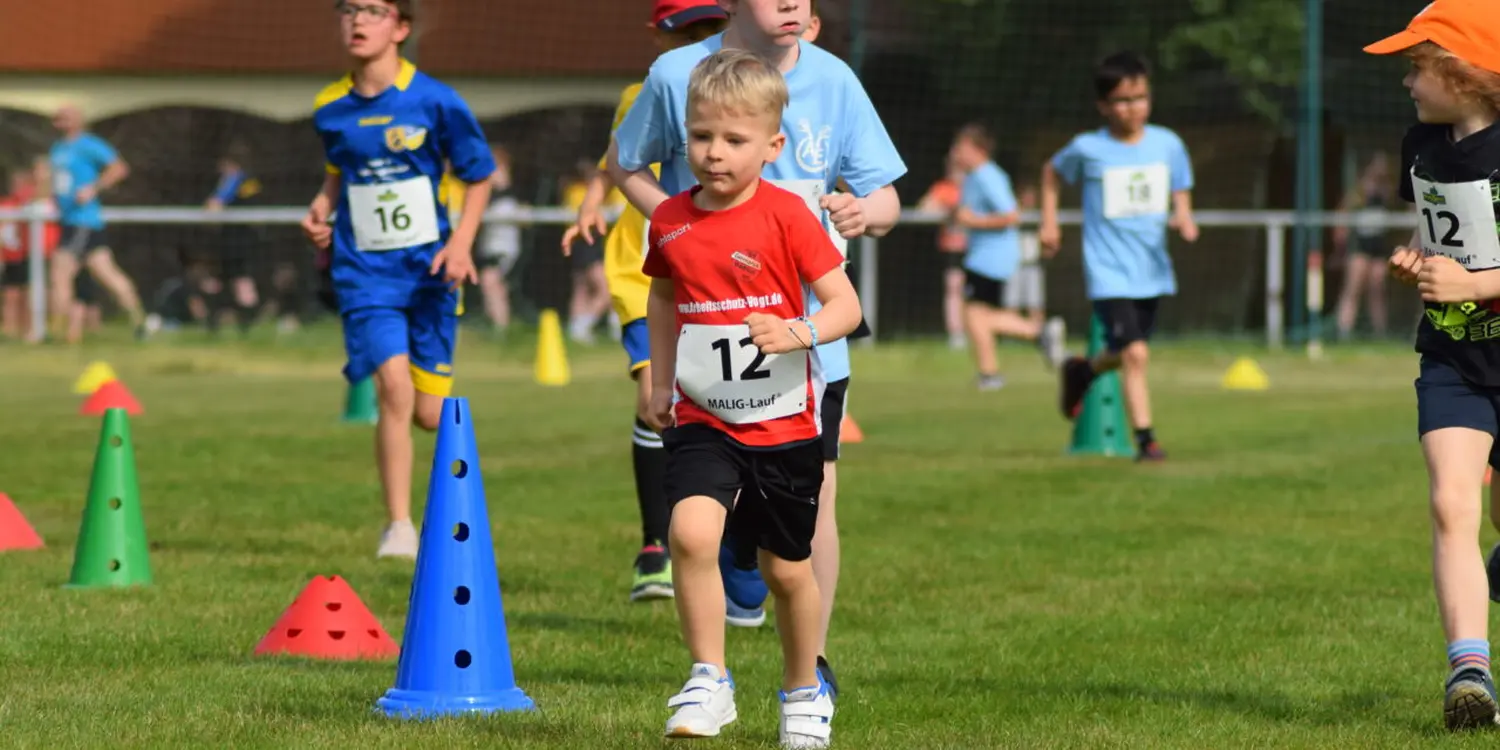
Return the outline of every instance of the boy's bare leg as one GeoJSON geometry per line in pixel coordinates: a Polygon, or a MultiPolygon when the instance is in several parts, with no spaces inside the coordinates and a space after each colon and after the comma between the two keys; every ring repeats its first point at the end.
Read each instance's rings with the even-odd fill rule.
{"type": "Polygon", "coordinates": [[[693,496],[678,502],[673,508],[669,532],[669,540],[675,598],[684,640],[693,662],[713,665],[726,673],[725,642],[725,596],[718,564],[719,549],[727,514],[720,502],[705,496],[693,496]]]}
{"type": "Polygon", "coordinates": [[[810,559],[796,562],[786,561],[761,549],[759,557],[760,568],[774,599],[778,631],[781,637],[784,658],[783,691],[790,692],[798,688],[818,685],[816,666],[822,619],[822,602],[810,559]]]}
{"type": "Polygon", "coordinates": [[[417,535],[411,520],[411,483],[413,460],[411,429],[415,408],[416,396],[407,355],[398,355],[387,360],[378,368],[374,376],[377,390],[378,420],[375,432],[375,450],[377,465],[390,524],[382,540],[378,556],[416,557],[417,535]]]}

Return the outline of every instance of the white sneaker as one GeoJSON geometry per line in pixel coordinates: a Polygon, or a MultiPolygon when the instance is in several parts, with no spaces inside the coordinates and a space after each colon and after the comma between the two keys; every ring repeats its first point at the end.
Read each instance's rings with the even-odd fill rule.
{"type": "Polygon", "coordinates": [[[378,558],[394,557],[417,558],[419,539],[417,531],[410,519],[391,523],[383,534],[377,554],[378,558]]]}
{"type": "Polygon", "coordinates": [[[834,712],[834,705],[827,686],[820,676],[818,685],[795,690],[790,693],[780,693],[782,703],[779,735],[781,747],[796,750],[830,747],[831,742],[831,722],[834,712]]]}
{"type": "Polygon", "coordinates": [[[717,736],[723,728],[737,719],[737,712],[734,700],[734,686],[731,678],[713,665],[696,662],[691,669],[690,676],[679,693],[668,700],[668,707],[677,709],[675,713],[666,723],[665,735],[670,738],[700,738],[717,736]]]}

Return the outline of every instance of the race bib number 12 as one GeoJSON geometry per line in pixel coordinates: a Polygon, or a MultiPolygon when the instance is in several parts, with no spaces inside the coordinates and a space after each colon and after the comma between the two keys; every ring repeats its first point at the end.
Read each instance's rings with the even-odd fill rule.
{"type": "Polygon", "coordinates": [[[795,415],[806,411],[808,403],[808,351],[800,350],[778,355],[763,355],[752,342],[746,325],[703,325],[687,324],[682,327],[677,345],[677,383],[683,394],[701,408],[728,424],[752,424],[795,415]]]}
{"type": "Polygon", "coordinates": [[[1420,179],[1413,174],[1411,178],[1420,220],[1418,225],[1425,254],[1448,256],[1470,270],[1481,270],[1500,267],[1500,234],[1497,229],[1491,183],[1487,180],[1458,183],[1435,183],[1420,179]]]}
{"type": "Polygon", "coordinates": [[[426,177],[417,177],[396,182],[348,186],[351,218],[357,249],[363,252],[389,251],[425,245],[438,241],[440,236],[435,200],[431,180],[426,177]]]}

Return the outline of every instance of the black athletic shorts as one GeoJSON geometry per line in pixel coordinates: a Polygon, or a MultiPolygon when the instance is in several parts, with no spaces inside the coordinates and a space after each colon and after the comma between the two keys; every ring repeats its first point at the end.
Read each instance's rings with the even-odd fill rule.
{"type": "Polygon", "coordinates": [[[720,431],[698,423],[666,429],[661,436],[668,454],[665,472],[666,499],[671,507],[688,497],[707,496],[719,502],[734,519],[733,534],[740,539],[754,539],[757,546],[782,559],[795,562],[810,558],[818,511],[818,499],[824,476],[824,460],[818,440],[767,450],[745,448],[720,431]]]}
{"type": "Polygon", "coordinates": [[[1093,301],[1093,308],[1104,327],[1107,347],[1110,352],[1118,353],[1131,343],[1150,340],[1155,329],[1160,298],[1133,299],[1117,298],[1093,301]]]}
{"type": "Polygon", "coordinates": [[[29,276],[31,264],[29,257],[23,260],[15,262],[7,262],[0,274],[0,287],[12,288],[29,286],[29,276]]]}
{"type": "Polygon", "coordinates": [[[966,301],[986,305],[997,309],[1002,308],[1005,297],[1006,282],[1002,280],[991,279],[965,269],[964,296],[966,301]]]}
{"type": "Polygon", "coordinates": [[[73,225],[63,225],[57,250],[81,259],[94,250],[110,248],[109,241],[103,229],[96,229],[73,225]]]}
{"type": "Polygon", "coordinates": [[[820,411],[822,426],[820,440],[824,461],[837,461],[840,456],[841,427],[846,408],[849,377],[826,384],[820,411]]]}
{"type": "MultiPolygon", "coordinates": [[[[1500,389],[1483,387],[1468,382],[1452,366],[1441,360],[1425,355],[1420,360],[1419,376],[1415,381],[1418,417],[1418,437],[1439,429],[1458,427],[1480,431],[1495,437],[1500,435],[1500,389]]],[[[1492,467],[1500,468],[1500,439],[1492,447],[1488,462],[1492,467]]]]}

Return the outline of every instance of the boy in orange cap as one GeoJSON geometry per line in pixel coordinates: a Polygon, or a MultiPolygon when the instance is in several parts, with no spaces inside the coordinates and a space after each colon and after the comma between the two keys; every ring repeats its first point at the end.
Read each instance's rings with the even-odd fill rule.
{"type": "MultiPolygon", "coordinates": [[[[1418,227],[1406,246],[1396,248],[1389,261],[1392,276],[1418,287],[1426,310],[1415,341],[1422,360],[1416,386],[1419,435],[1428,468],[1434,535],[1434,581],[1451,671],[1445,686],[1444,719],[1449,730],[1500,725],[1487,630],[1486,574],[1488,566],[1490,598],[1499,601],[1496,552],[1486,566],[1478,545],[1485,463],[1500,467],[1500,281],[1500,213],[1496,209],[1500,188],[1500,52],[1500,18],[1489,0],[1437,0],[1418,13],[1405,30],[1364,48],[1369,54],[1404,54],[1412,63],[1403,81],[1414,101],[1418,121],[1403,138],[1400,195],[1419,208],[1418,227]]],[[[1492,520],[1499,497],[1492,488],[1492,520]]]]}

